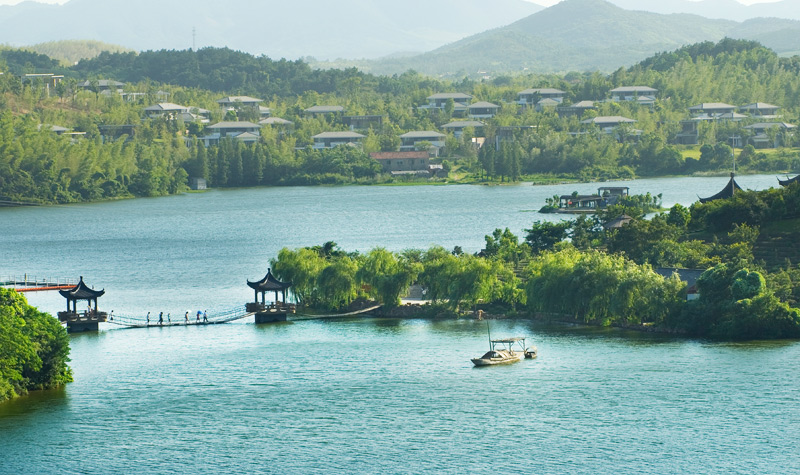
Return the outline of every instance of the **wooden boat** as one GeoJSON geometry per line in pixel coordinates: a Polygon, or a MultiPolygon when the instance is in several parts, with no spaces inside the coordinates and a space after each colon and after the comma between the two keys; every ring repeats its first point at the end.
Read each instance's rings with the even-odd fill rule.
{"type": "Polygon", "coordinates": [[[519,361],[526,355],[525,342],[525,338],[521,337],[493,340],[490,339],[490,350],[479,358],[472,358],[471,360],[475,367],[515,363],[519,361]]]}

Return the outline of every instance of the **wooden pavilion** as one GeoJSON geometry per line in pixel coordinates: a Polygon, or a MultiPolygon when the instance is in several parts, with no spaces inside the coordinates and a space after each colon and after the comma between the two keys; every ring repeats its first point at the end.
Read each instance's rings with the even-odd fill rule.
{"type": "Polygon", "coordinates": [[[248,312],[255,312],[255,323],[266,323],[280,321],[286,321],[288,312],[294,313],[295,306],[286,302],[287,298],[287,290],[292,286],[292,283],[279,281],[271,272],[269,268],[266,276],[261,280],[253,282],[248,280],[247,285],[254,290],[255,296],[255,302],[246,304],[246,308],[248,312]],[[274,292],[274,301],[268,305],[266,301],[266,292],[274,292]],[[261,297],[259,302],[259,293],[261,297]]]}
{"type": "Polygon", "coordinates": [[[59,290],[59,292],[67,301],[67,311],[58,313],[59,322],[66,323],[68,332],[97,331],[99,328],[99,323],[106,321],[108,317],[107,313],[98,311],[97,305],[98,298],[105,294],[104,290],[95,290],[88,287],[84,282],[82,275],[78,284],[70,290],[59,290]],[[87,301],[87,310],[83,312],[78,312],[77,307],[77,301],[87,301]]]}

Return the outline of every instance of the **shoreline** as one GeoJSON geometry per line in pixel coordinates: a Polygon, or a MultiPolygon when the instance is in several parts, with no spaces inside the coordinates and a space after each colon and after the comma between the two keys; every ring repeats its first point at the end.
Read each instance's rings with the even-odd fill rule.
{"type": "MultiPolygon", "coordinates": [[[[358,182],[335,184],[296,185],[292,184],[243,187],[211,187],[204,190],[194,190],[188,189],[178,193],[155,196],[126,196],[110,197],[101,199],[60,203],[61,202],[29,202],[12,199],[0,202],[0,208],[39,207],[82,205],[127,200],[163,198],[191,194],[200,194],[212,191],[293,187],[313,188],[322,187],[381,186],[385,187],[446,186],[472,185],[477,186],[546,186],[606,183],[652,179],[705,178],[714,177],[725,177],[729,172],[723,170],[718,173],[705,172],[688,175],[672,175],[640,176],[629,178],[596,179],[587,181],[576,178],[554,177],[553,181],[545,180],[537,180],[542,176],[534,175],[527,176],[520,180],[512,182],[471,180],[421,181],[397,182],[377,181],[365,183],[358,182]]],[[[779,175],[796,175],[800,172],[780,172],[758,171],[754,172],[738,173],[737,176],[779,175]]]]}

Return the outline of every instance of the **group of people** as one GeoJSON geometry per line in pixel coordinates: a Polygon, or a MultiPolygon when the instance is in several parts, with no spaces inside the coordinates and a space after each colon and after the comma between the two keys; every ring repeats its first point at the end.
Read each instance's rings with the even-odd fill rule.
{"type": "MultiPolygon", "coordinates": [[[[196,316],[195,324],[201,324],[201,315],[202,317],[202,323],[208,323],[207,311],[202,311],[198,310],[196,316]]],[[[164,324],[164,313],[160,311],[157,323],[159,326],[164,324]]],[[[189,311],[186,311],[184,318],[184,323],[189,325],[189,311]]],[[[148,312],[146,316],[146,323],[149,327],[150,323],[150,312],[148,312]]],[[[167,324],[171,324],[171,315],[169,312],[167,315],[167,324]]]]}

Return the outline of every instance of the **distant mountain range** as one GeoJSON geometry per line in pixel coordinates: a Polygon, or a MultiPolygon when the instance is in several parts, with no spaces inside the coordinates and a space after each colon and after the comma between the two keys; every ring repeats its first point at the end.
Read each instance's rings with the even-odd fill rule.
{"type": "Polygon", "coordinates": [[[291,59],[310,56],[322,59],[349,58],[375,58],[397,53],[421,53],[485,30],[505,25],[541,10],[541,6],[522,0],[350,0],[325,1],[313,0],[136,0],[71,0],[62,6],[27,2],[12,6],[0,6],[0,43],[19,46],[69,39],[96,40],[120,45],[134,50],[183,49],[208,46],[224,46],[258,55],[263,54],[276,59],[284,57],[291,59]]]}
{"type": "Polygon", "coordinates": [[[690,13],[713,19],[725,19],[739,21],[762,17],[770,17],[800,20],[800,3],[796,0],[784,0],[768,3],[761,3],[750,5],[745,5],[734,0],[703,0],[699,1],[681,0],[610,0],[614,4],[627,10],[641,10],[663,14],[684,13],[690,13]]]}
{"type": "MultiPolygon", "coordinates": [[[[516,71],[557,72],[572,70],[611,70],[634,63],[660,51],[672,50],[687,44],[727,37],[756,40],[784,55],[800,52],[800,0],[789,0],[745,6],[734,0],[565,0],[547,9],[525,0],[340,0],[332,3],[315,0],[227,0],[223,2],[208,0],[71,0],[60,6],[27,1],[14,6],[0,6],[0,44],[19,46],[63,40],[97,40],[135,50],[180,49],[222,46],[272,58],[303,58],[320,67],[354,66],[385,75],[413,69],[426,74],[452,76],[491,74],[516,71]],[[757,15],[782,18],[752,18],[757,15]],[[691,11],[705,16],[681,13],[691,11]]],[[[60,44],[61,57],[74,61],[74,56],[91,57],[83,47],[72,54],[60,44]]]]}
{"type": "Polygon", "coordinates": [[[489,74],[527,70],[538,72],[553,72],[594,70],[609,71],[635,63],[657,52],[673,50],[685,45],[705,41],[718,41],[725,37],[756,40],[780,53],[800,53],[800,21],[792,20],[756,18],[741,23],[728,20],[715,20],[688,14],[672,14],[668,15],[623,9],[603,0],[565,0],[560,3],[506,26],[474,35],[421,55],[404,58],[391,58],[356,64],[363,69],[380,74],[398,73],[410,69],[433,75],[455,76],[489,74]]]}

